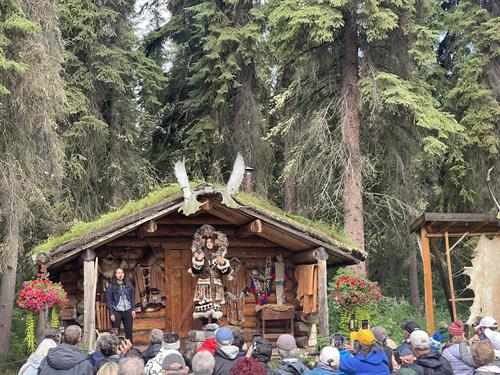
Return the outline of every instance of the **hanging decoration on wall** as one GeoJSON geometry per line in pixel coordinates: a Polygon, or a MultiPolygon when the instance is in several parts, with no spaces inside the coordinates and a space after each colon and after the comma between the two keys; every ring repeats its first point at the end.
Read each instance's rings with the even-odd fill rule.
{"type": "Polygon", "coordinates": [[[277,254],[276,261],[274,265],[275,271],[276,296],[278,306],[286,302],[286,297],[284,294],[285,271],[285,269],[282,254],[277,254]]]}
{"type": "Polygon", "coordinates": [[[224,294],[223,277],[225,275],[232,280],[232,268],[229,261],[225,258],[229,242],[225,234],[215,230],[211,225],[202,225],[196,232],[193,238],[192,247],[192,267],[187,271],[198,277],[198,279],[195,289],[194,301],[195,305],[193,318],[202,320],[204,324],[208,323],[208,319],[211,318],[213,323],[222,317],[221,305],[225,304],[224,294]]]}
{"type": "Polygon", "coordinates": [[[272,291],[272,284],[275,277],[274,269],[271,257],[267,257],[266,259],[265,278],[265,282],[264,291],[266,298],[270,296],[272,291]]]}
{"type": "Polygon", "coordinates": [[[265,277],[261,275],[257,269],[253,269],[251,274],[251,278],[249,288],[250,293],[254,295],[257,305],[263,305],[267,303],[267,297],[262,286],[260,281],[265,282],[265,277]]]}

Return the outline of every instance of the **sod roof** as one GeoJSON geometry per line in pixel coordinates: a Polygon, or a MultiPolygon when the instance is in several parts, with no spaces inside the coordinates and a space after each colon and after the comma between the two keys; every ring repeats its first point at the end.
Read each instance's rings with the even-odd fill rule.
{"type": "MultiPolygon", "coordinates": [[[[107,239],[115,238],[127,230],[131,230],[148,221],[178,211],[183,201],[181,190],[178,184],[174,184],[152,192],[142,199],[129,202],[119,209],[103,215],[94,221],[77,223],[68,231],[60,235],[51,237],[33,249],[33,256],[39,260],[45,255],[51,258],[60,258],[68,254],[74,254],[87,248],[98,246],[107,239]]],[[[310,220],[300,216],[287,213],[260,196],[240,193],[234,198],[243,207],[234,209],[250,217],[259,217],[286,228],[292,232],[308,239],[309,243],[313,243],[327,248],[331,254],[335,254],[351,261],[364,260],[366,254],[355,247],[349,237],[336,227],[328,223],[310,220]]],[[[217,194],[218,187],[203,184],[192,188],[197,191],[217,194]]]]}

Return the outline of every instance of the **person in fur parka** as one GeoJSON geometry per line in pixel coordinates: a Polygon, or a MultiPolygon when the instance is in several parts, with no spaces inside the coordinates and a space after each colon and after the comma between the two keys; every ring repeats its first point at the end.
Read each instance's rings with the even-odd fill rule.
{"type": "Polygon", "coordinates": [[[195,308],[193,314],[193,319],[201,319],[204,325],[208,323],[208,319],[212,317],[212,323],[214,323],[223,316],[221,309],[221,305],[225,304],[223,280],[223,276],[227,275],[230,280],[232,276],[232,270],[229,260],[224,258],[227,252],[228,242],[226,235],[219,231],[215,231],[213,227],[209,225],[203,225],[194,235],[192,246],[192,266],[190,270],[193,276],[197,276],[198,280],[196,285],[194,298],[195,308]]]}

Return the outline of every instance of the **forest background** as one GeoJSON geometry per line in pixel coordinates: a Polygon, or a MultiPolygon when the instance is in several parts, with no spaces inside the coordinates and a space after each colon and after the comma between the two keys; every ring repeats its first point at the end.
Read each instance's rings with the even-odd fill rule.
{"type": "MultiPolygon", "coordinates": [[[[370,278],[381,283],[385,296],[406,297],[417,310],[421,308],[417,243],[409,233],[409,225],[422,211],[451,212],[491,212],[495,207],[485,185],[487,170],[494,165],[493,186],[499,187],[500,2],[492,0],[193,0],[0,0],[0,331],[10,332],[16,286],[34,274],[29,251],[50,234],[59,234],[80,221],[89,221],[174,180],[172,164],[184,156],[191,178],[218,183],[226,179],[237,151],[242,153],[248,166],[255,168],[255,191],[290,212],[335,225],[339,233],[368,252],[367,270],[370,278]]],[[[8,350],[9,335],[2,335],[0,350],[8,350]]]]}

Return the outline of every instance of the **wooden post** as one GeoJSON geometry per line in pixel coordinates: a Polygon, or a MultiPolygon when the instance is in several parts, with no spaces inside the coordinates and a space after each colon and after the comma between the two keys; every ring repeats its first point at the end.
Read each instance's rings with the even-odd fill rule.
{"type": "Polygon", "coordinates": [[[94,340],[95,320],[95,299],[97,268],[97,260],[95,257],[95,251],[88,249],[82,255],[84,262],[84,311],[83,334],[83,341],[89,352],[93,350],[95,342],[94,340]]]}
{"type": "Polygon", "coordinates": [[[434,332],[434,322],[433,301],[432,278],[432,272],[430,256],[430,246],[426,228],[423,225],[420,230],[420,244],[421,254],[423,262],[424,278],[425,304],[425,308],[427,328],[427,332],[434,332]]]}
{"type": "Polygon", "coordinates": [[[452,266],[451,259],[451,250],[449,245],[449,241],[448,232],[445,232],[445,246],[446,256],[448,275],[448,279],[450,294],[450,298],[452,306],[452,318],[453,322],[455,322],[457,317],[456,313],[456,309],[455,294],[453,282],[452,266]]]}
{"type": "Polygon", "coordinates": [[[447,280],[446,275],[440,255],[438,247],[436,243],[436,239],[432,238],[430,241],[430,247],[431,251],[434,256],[435,264],[438,271],[439,276],[441,285],[444,291],[445,296],[450,316],[453,320],[453,312],[450,293],[447,280]]]}
{"type": "Polygon", "coordinates": [[[319,323],[319,335],[322,337],[329,337],[329,316],[328,305],[327,264],[328,254],[324,248],[319,248],[317,254],[318,252],[317,268],[318,266],[318,291],[319,323]]]}

